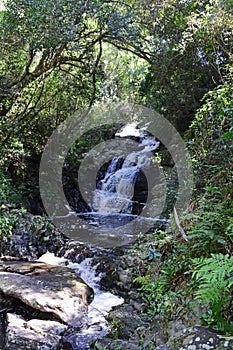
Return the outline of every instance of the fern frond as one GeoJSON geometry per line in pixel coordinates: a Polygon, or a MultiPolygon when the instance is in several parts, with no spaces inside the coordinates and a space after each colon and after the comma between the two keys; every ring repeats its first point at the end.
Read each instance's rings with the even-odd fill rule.
{"type": "Polygon", "coordinates": [[[231,323],[227,323],[223,317],[223,314],[228,308],[231,297],[232,288],[233,284],[233,257],[228,254],[224,255],[220,253],[218,254],[213,254],[208,258],[200,258],[192,259],[192,261],[194,268],[192,276],[197,282],[200,288],[195,292],[196,299],[202,302],[207,303],[210,305],[213,317],[218,328],[219,329],[225,330],[229,329],[233,330],[233,326],[231,323]]]}
{"type": "Polygon", "coordinates": [[[233,283],[233,257],[228,254],[224,255],[220,253],[218,254],[212,254],[210,258],[201,258],[191,259],[194,266],[194,270],[192,274],[193,278],[200,282],[210,284],[225,280],[227,280],[227,285],[230,287],[233,283]]]}

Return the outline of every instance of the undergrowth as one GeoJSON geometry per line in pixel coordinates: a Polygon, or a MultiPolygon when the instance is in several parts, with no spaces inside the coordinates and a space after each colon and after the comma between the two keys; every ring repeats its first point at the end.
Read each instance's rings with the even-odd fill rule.
{"type": "Polygon", "coordinates": [[[146,263],[145,272],[135,277],[134,282],[138,284],[138,288],[145,308],[144,317],[152,318],[162,314],[169,319],[176,318],[179,306],[191,308],[200,302],[205,308],[206,312],[199,315],[205,325],[228,334],[233,334],[232,306],[233,302],[233,252],[233,215],[232,197],[233,171],[230,167],[216,171],[212,177],[207,180],[202,192],[198,194],[190,206],[189,211],[180,218],[181,224],[188,237],[188,242],[184,241],[176,225],[175,220],[171,220],[171,232],[155,231],[152,242],[144,245],[143,255],[146,263]]]}
{"type": "MultiPolygon", "coordinates": [[[[18,221],[18,215],[17,211],[15,212],[14,213],[14,208],[16,208],[20,206],[22,202],[22,198],[20,192],[15,189],[12,184],[12,183],[2,171],[0,171],[0,235],[7,235],[11,234],[13,229],[18,221]]],[[[23,207],[20,211],[24,211],[23,207]]]]}

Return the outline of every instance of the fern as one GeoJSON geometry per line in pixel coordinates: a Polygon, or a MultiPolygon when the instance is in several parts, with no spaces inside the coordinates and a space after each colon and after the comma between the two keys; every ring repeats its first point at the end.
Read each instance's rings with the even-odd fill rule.
{"type": "Polygon", "coordinates": [[[224,281],[230,287],[233,283],[233,257],[228,254],[225,255],[220,253],[218,254],[211,254],[211,258],[201,258],[191,259],[195,267],[196,265],[196,270],[193,271],[193,277],[197,280],[201,281],[208,284],[211,283],[222,282],[224,281]]]}
{"type": "Polygon", "coordinates": [[[233,257],[228,254],[225,255],[221,254],[213,254],[208,258],[200,258],[192,259],[194,269],[191,276],[197,281],[199,287],[195,294],[197,299],[202,302],[210,304],[211,309],[211,314],[217,329],[228,331],[233,331],[233,324],[229,320],[230,314],[228,309],[233,285],[233,257]]]}

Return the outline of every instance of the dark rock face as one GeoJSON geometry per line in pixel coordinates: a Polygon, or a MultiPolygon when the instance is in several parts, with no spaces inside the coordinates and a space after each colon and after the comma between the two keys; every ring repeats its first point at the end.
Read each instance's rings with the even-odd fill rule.
{"type": "Polygon", "coordinates": [[[136,181],[134,187],[133,206],[132,214],[136,215],[140,215],[141,212],[144,207],[146,202],[147,202],[148,192],[148,186],[147,179],[144,173],[140,170],[137,176],[136,181]]]}
{"type": "MultiPolygon", "coordinates": [[[[115,137],[115,134],[122,125],[103,125],[98,128],[94,128],[93,130],[89,130],[86,134],[82,136],[78,143],[77,147],[74,147],[74,150],[68,153],[63,169],[63,185],[65,194],[71,208],[78,213],[82,213],[87,212],[92,210],[88,205],[83,198],[81,193],[79,189],[78,177],[78,173],[81,161],[83,160],[84,154],[89,152],[89,150],[100,142],[112,139],[115,137]]],[[[106,163],[99,171],[97,178],[97,183],[101,179],[102,175],[105,172],[106,163]]],[[[87,183],[87,190],[88,188],[88,180],[87,183]]]]}
{"type": "Polygon", "coordinates": [[[71,209],[78,213],[84,213],[90,211],[90,209],[88,205],[83,198],[79,190],[78,186],[77,184],[77,188],[74,188],[70,190],[67,190],[66,196],[71,209]]]}
{"type": "Polygon", "coordinates": [[[56,318],[73,327],[79,327],[88,310],[88,304],[93,300],[94,294],[93,290],[73,271],[65,267],[51,265],[40,262],[30,262],[13,261],[2,263],[0,267],[0,291],[5,295],[20,299],[24,303],[43,312],[47,312],[53,314],[56,318]]]}
{"type": "Polygon", "coordinates": [[[173,160],[171,155],[167,148],[162,144],[160,144],[159,149],[158,147],[159,154],[161,157],[161,166],[172,167],[176,166],[175,165],[174,160],[173,160]]]}

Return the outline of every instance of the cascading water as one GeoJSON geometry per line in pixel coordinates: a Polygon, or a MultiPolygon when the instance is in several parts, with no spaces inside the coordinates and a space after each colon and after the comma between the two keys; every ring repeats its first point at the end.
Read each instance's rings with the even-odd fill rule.
{"type": "MultiPolygon", "coordinates": [[[[134,208],[135,186],[141,172],[150,167],[151,163],[151,156],[153,151],[158,147],[159,143],[152,139],[145,139],[142,135],[139,139],[138,150],[127,155],[122,163],[122,157],[114,157],[107,168],[104,178],[97,184],[97,189],[94,194],[94,198],[92,206],[93,210],[96,212],[104,214],[134,214],[133,209],[134,208]]],[[[124,128],[121,133],[117,133],[118,138],[126,135],[124,128]]],[[[130,128],[131,133],[138,135],[139,130],[130,128]]],[[[142,207],[146,203],[141,203],[142,207]]]]}
{"type": "Polygon", "coordinates": [[[111,172],[111,169],[108,169],[106,175],[105,179],[101,181],[100,189],[95,191],[93,207],[94,210],[100,213],[106,214],[119,213],[123,213],[132,214],[132,202],[134,191],[134,186],[139,169],[137,166],[132,166],[120,169],[115,172],[111,172]]]}
{"type": "Polygon", "coordinates": [[[53,253],[47,252],[38,259],[39,261],[54,265],[66,266],[75,271],[94,291],[94,299],[88,308],[88,315],[84,325],[81,329],[75,332],[75,330],[68,338],[73,345],[75,349],[89,350],[90,348],[89,344],[100,338],[104,337],[109,330],[110,329],[105,317],[113,307],[121,305],[124,301],[124,299],[109,292],[101,290],[99,286],[99,283],[104,273],[96,273],[96,266],[91,266],[92,259],[88,258],[79,263],[73,263],[68,259],[56,257],[53,253]]]}
{"type": "Polygon", "coordinates": [[[146,232],[151,228],[164,223],[164,220],[160,220],[160,214],[164,204],[164,194],[166,190],[159,168],[153,165],[154,154],[160,143],[148,135],[144,130],[128,125],[115,134],[116,142],[119,148],[118,153],[113,149],[109,148],[106,153],[104,148],[93,148],[84,158],[83,167],[81,171],[79,170],[79,185],[82,190],[80,193],[85,203],[86,210],[69,212],[66,216],[56,216],[56,225],[65,233],[68,226],[69,236],[80,242],[87,242],[105,248],[120,246],[127,244],[135,240],[135,236],[141,232],[146,232]],[[155,194],[150,191],[154,186],[155,183],[157,187],[155,194]],[[151,199],[156,198],[153,203],[151,199]],[[158,189],[162,190],[157,193],[158,189]]]}

